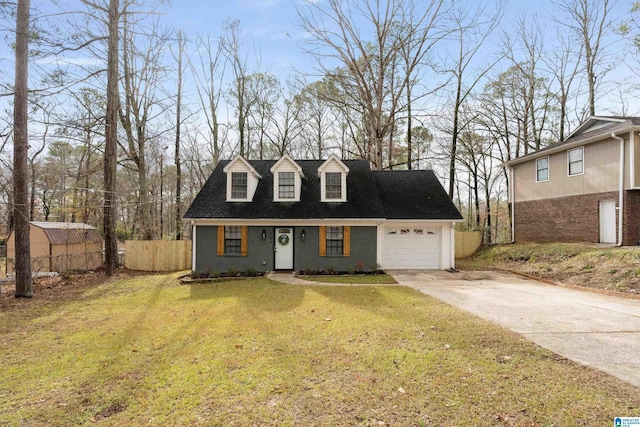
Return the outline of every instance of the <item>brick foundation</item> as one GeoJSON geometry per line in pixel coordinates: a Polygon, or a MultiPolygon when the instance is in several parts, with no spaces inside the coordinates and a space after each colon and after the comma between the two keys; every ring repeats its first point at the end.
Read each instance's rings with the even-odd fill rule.
{"type": "MultiPolygon", "coordinates": [[[[599,242],[599,201],[604,200],[618,200],[618,192],[607,192],[603,193],[520,202],[515,203],[514,214],[515,238],[516,242],[584,242],[595,243],[599,242]]],[[[625,220],[628,213],[631,217],[635,216],[635,222],[631,219],[625,222],[625,231],[628,226],[634,228],[637,236],[640,223],[638,216],[638,207],[640,207],[640,191],[625,203],[625,220]],[[633,204],[628,210],[626,204],[633,204]]],[[[626,200],[628,194],[624,194],[626,200]]]]}
{"type": "Polygon", "coordinates": [[[623,244],[633,246],[638,245],[640,238],[640,190],[630,190],[625,191],[624,200],[624,205],[623,214],[624,218],[623,225],[624,232],[623,239],[623,244]]]}

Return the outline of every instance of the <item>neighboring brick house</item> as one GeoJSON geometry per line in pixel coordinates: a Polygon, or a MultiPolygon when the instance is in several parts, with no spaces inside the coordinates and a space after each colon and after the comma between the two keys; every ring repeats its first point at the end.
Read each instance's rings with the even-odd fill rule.
{"type": "Polygon", "coordinates": [[[512,205],[513,240],[517,242],[580,242],[637,245],[640,238],[640,136],[640,117],[615,117],[593,116],[584,123],[564,141],[534,153],[510,161],[505,164],[509,168],[510,188],[509,198],[512,205]]]}

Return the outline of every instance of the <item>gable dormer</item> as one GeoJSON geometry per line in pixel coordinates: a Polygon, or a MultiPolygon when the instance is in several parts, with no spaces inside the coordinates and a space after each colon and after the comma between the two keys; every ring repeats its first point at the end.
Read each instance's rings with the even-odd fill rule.
{"type": "Polygon", "coordinates": [[[321,202],[347,202],[347,175],[349,172],[349,168],[333,153],[318,169],[318,173],[320,177],[321,193],[321,202]]]}
{"type": "Polygon", "coordinates": [[[262,177],[258,174],[251,164],[241,156],[237,155],[227,164],[223,170],[226,175],[226,202],[248,202],[252,201],[259,181],[262,177]]]}
{"type": "Polygon", "coordinates": [[[289,155],[285,154],[271,167],[270,171],[273,175],[273,202],[296,202],[300,201],[301,183],[304,176],[302,169],[289,155]]]}

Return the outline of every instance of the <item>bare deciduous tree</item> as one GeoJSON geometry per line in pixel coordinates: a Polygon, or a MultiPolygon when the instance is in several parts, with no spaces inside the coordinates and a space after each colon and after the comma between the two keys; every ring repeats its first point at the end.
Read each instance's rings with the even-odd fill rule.
{"type": "Polygon", "coordinates": [[[487,39],[497,27],[502,15],[502,7],[498,6],[497,11],[490,15],[486,15],[485,6],[479,6],[472,10],[462,5],[456,5],[447,15],[451,22],[455,24],[454,34],[457,46],[456,55],[452,59],[451,73],[455,84],[455,93],[453,103],[451,136],[452,134],[449,167],[449,196],[453,201],[455,185],[455,165],[457,157],[457,149],[458,135],[466,123],[461,123],[461,109],[466,100],[473,92],[476,86],[502,57],[498,57],[478,69],[469,78],[470,70],[469,69],[480,49],[485,43],[487,39]]]}
{"type": "Polygon", "coordinates": [[[242,52],[242,44],[240,38],[240,20],[232,20],[225,21],[225,31],[222,41],[223,50],[233,72],[233,80],[229,91],[227,100],[236,110],[239,141],[238,142],[240,155],[245,156],[247,149],[247,138],[248,134],[247,129],[249,114],[254,102],[248,89],[248,80],[247,61],[242,52]]]}
{"type": "Polygon", "coordinates": [[[443,34],[437,27],[442,13],[443,0],[434,0],[424,3],[411,0],[392,0],[384,3],[371,0],[361,1],[351,0],[347,1],[333,0],[322,2],[308,0],[298,8],[298,15],[301,26],[311,37],[305,40],[305,50],[316,59],[320,71],[350,89],[343,91],[354,98],[351,104],[356,108],[355,112],[362,115],[368,141],[370,159],[374,168],[382,170],[384,145],[395,125],[396,117],[402,108],[402,96],[410,82],[415,69],[421,65],[424,57],[443,34]],[[412,55],[402,72],[395,68],[399,63],[399,54],[407,44],[413,45],[412,55]],[[335,61],[342,64],[340,76],[333,72],[335,61]],[[367,40],[364,31],[370,31],[373,36],[373,40],[367,40]]]}
{"type": "Polygon", "coordinates": [[[186,40],[183,31],[177,31],[177,53],[173,52],[174,59],[176,60],[177,70],[176,116],[175,137],[174,158],[176,170],[175,195],[175,202],[176,216],[175,220],[176,234],[176,240],[181,240],[182,223],[181,188],[182,185],[180,147],[181,149],[181,113],[182,97],[183,75],[184,71],[183,66],[183,55],[185,50],[186,40]]]}
{"type": "Polygon", "coordinates": [[[221,98],[223,92],[221,88],[225,72],[223,53],[223,45],[220,40],[215,44],[210,35],[197,37],[196,46],[199,55],[197,56],[198,62],[190,61],[191,70],[196,82],[196,87],[198,99],[210,135],[212,158],[214,165],[218,163],[219,159],[224,147],[220,138],[220,127],[218,111],[221,98]]]}
{"type": "Polygon", "coordinates": [[[558,18],[557,22],[571,31],[576,39],[582,46],[585,73],[587,77],[589,114],[595,116],[595,108],[597,88],[603,77],[609,69],[606,38],[613,31],[609,15],[611,11],[610,7],[612,3],[608,0],[558,0],[553,3],[569,19],[558,18]]]}
{"type": "Polygon", "coordinates": [[[158,97],[159,88],[166,71],[162,63],[168,36],[155,20],[148,35],[137,36],[135,27],[140,25],[140,21],[129,21],[129,15],[125,14],[122,48],[123,86],[123,99],[120,103],[119,116],[126,138],[126,143],[120,145],[127,157],[132,163],[138,177],[138,193],[139,237],[145,240],[153,238],[152,216],[152,205],[149,197],[150,191],[148,176],[147,145],[159,135],[153,133],[152,126],[153,119],[164,112],[158,97]]]}

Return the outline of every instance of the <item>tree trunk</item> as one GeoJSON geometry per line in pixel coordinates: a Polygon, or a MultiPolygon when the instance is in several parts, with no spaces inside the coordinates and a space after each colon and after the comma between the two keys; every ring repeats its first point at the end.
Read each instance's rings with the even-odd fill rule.
{"type": "Polygon", "coordinates": [[[181,109],[182,87],[182,66],[183,44],[183,33],[179,31],[178,35],[179,39],[178,64],[177,99],[176,110],[176,128],[175,151],[176,181],[175,197],[176,211],[175,225],[176,229],[176,240],[181,240],[182,236],[181,209],[181,165],[180,150],[181,128],[181,109]]]}
{"type": "Polygon", "coordinates": [[[492,244],[492,221],[491,217],[490,198],[490,189],[488,180],[485,180],[484,187],[485,185],[485,195],[486,205],[485,209],[486,223],[486,229],[487,231],[485,244],[492,244]]]}
{"type": "Polygon", "coordinates": [[[407,166],[408,170],[412,170],[412,115],[411,117],[412,112],[411,107],[411,91],[410,84],[407,88],[407,148],[407,166]]]}
{"type": "Polygon", "coordinates": [[[109,0],[109,17],[108,24],[109,28],[108,45],[107,82],[107,100],[104,159],[104,193],[103,224],[105,244],[105,271],[107,276],[111,276],[118,267],[116,234],[115,229],[116,207],[116,182],[117,148],[118,96],[118,58],[119,36],[118,32],[119,10],[119,0],[109,0]]]}
{"type": "Polygon", "coordinates": [[[143,240],[152,240],[153,236],[151,218],[151,202],[149,199],[149,184],[147,178],[147,157],[145,151],[146,135],[146,131],[142,126],[138,126],[138,132],[137,136],[138,144],[138,156],[136,160],[136,165],[138,168],[138,181],[140,188],[140,196],[138,200],[140,201],[140,223],[141,231],[140,238],[143,240]]]}
{"type": "Polygon", "coordinates": [[[457,150],[458,129],[459,123],[460,106],[461,102],[462,83],[461,78],[458,78],[456,93],[456,99],[454,107],[453,125],[452,136],[452,140],[449,165],[450,169],[449,174],[449,196],[452,201],[454,197],[455,181],[455,173],[457,150]]]}
{"type": "Polygon", "coordinates": [[[29,219],[28,176],[28,135],[27,131],[28,117],[28,67],[29,45],[29,16],[30,0],[18,0],[16,24],[16,48],[14,115],[14,141],[13,182],[14,204],[13,208],[15,247],[15,267],[16,277],[15,298],[32,298],[33,292],[31,266],[29,219]]]}

